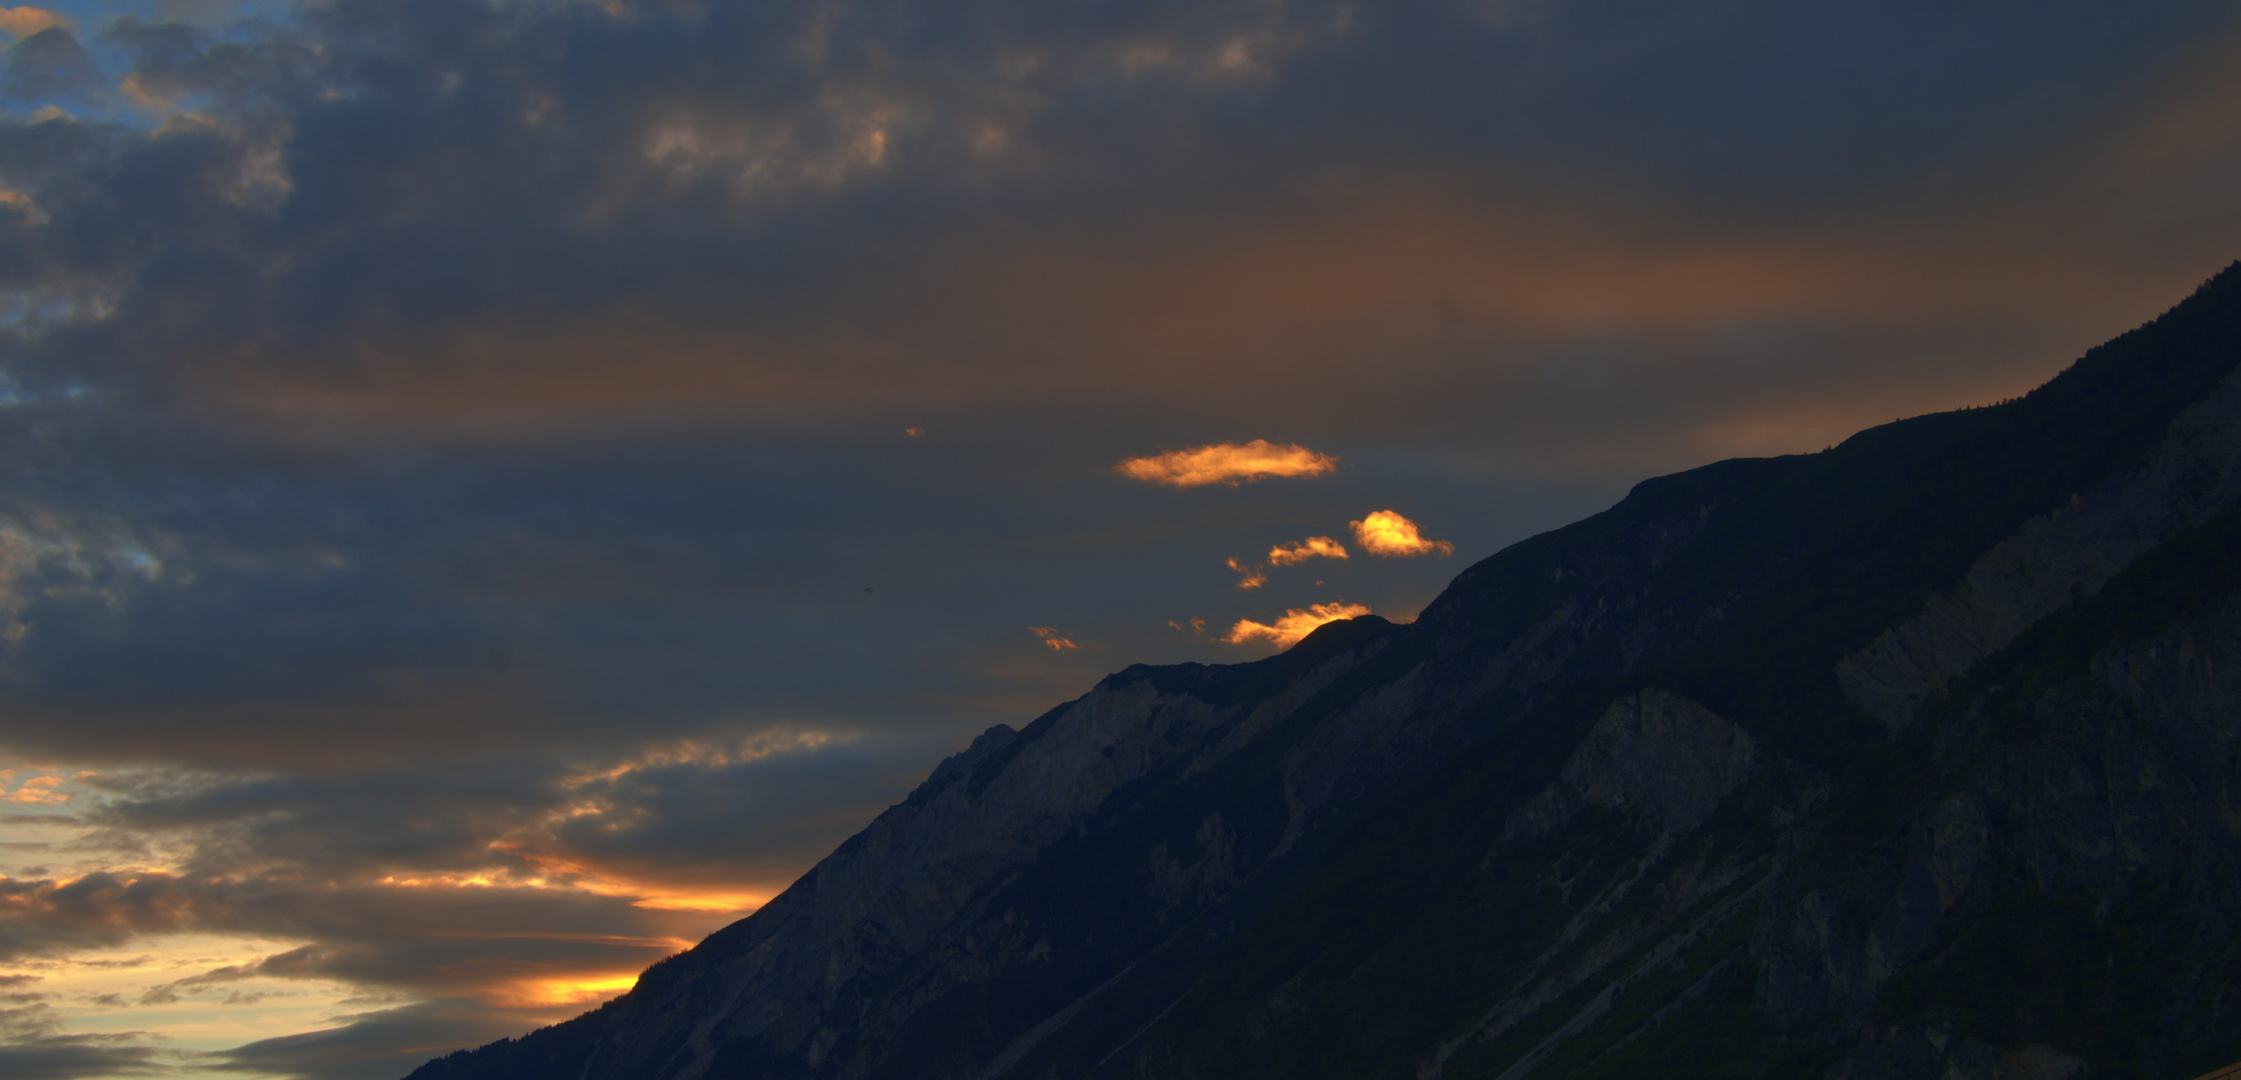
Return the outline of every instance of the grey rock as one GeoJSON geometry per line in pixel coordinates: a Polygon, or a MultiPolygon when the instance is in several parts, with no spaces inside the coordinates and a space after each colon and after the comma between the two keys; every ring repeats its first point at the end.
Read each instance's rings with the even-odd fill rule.
{"type": "Polygon", "coordinates": [[[1591,806],[1627,812],[1651,832],[1668,837],[1694,830],[1745,780],[1759,759],[1757,744],[1743,729],[1685,698],[1653,687],[1614,701],[1570,758],[1555,782],[1515,812],[1505,826],[1504,839],[1545,834],[1562,826],[1581,808],[1591,806]]]}

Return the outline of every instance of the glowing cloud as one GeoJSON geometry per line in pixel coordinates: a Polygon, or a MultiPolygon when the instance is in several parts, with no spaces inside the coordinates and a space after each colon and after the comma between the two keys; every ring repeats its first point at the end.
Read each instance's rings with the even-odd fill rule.
{"type": "Polygon", "coordinates": [[[1350,558],[1347,549],[1332,537],[1317,536],[1289,544],[1281,544],[1271,549],[1268,558],[1269,563],[1276,566],[1288,566],[1298,564],[1318,557],[1344,560],[1350,558]]]}
{"type": "Polygon", "coordinates": [[[518,980],[502,987],[498,995],[502,1003],[517,1008],[547,1008],[598,1003],[618,996],[633,988],[638,980],[635,973],[615,973],[602,975],[534,978],[518,980]]]}
{"type": "Polygon", "coordinates": [[[1369,553],[1384,557],[1412,557],[1435,552],[1444,557],[1453,553],[1453,544],[1447,541],[1426,539],[1421,536],[1417,524],[1393,510],[1382,510],[1369,514],[1365,519],[1349,522],[1358,544],[1369,553]]]}
{"type": "Polygon", "coordinates": [[[1246,566],[1233,557],[1227,560],[1228,567],[1242,576],[1237,587],[1241,589],[1251,589],[1261,587],[1266,581],[1266,575],[1259,568],[1246,566]]]}
{"type": "Polygon", "coordinates": [[[1074,641],[1059,634],[1057,628],[1031,626],[1027,628],[1040,639],[1043,644],[1055,652],[1061,652],[1079,647],[1074,641]]]}
{"type": "Polygon", "coordinates": [[[1134,479],[1176,487],[1192,487],[1221,483],[1233,486],[1267,477],[1313,477],[1334,471],[1338,462],[1336,456],[1317,453],[1301,446],[1256,440],[1249,443],[1208,445],[1151,456],[1129,458],[1116,465],[1116,471],[1134,479]]]}
{"type": "Polygon", "coordinates": [[[703,912],[747,912],[758,909],[768,898],[759,894],[727,893],[705,894],[663,895],[649,896],[633,901],[631,906],[647,910],[703,912]]]}
{"type": "Polygon", "coordinates": [[[1194,634],[1203,635],[1207,621],[1202,617],[1194,616],[1185,623],[1173,620],[1167,622],[1170,627],[1180,632],[1189,632],[1194,634]]]}
{"type": "MultiPolygon", "coordinates": [[[[0,791],[0,803],[9,803],[33,805],[54,805],[66,802],[70,799],[69,794],[54,790],[64,783],[62,777],[49,775],[27,779],[13,792],[0,791]]],[[[5,774],[0,774],[0,782],[11,779],[13,770],[7,770],[5,774]]]]}
{"type": "Polygon", "coordinates": [[[67,25],[66,20],[56,13],[30,6],[22,6],[13,8],[0,7],[0,30],[17,39],[26,38],[50,28],[67,25]]]}
{"type": "Polygon", "coordinates": [[[1291,609],[1271,626],[1246,619],[1238,621],[1223,640],[1233,644],[1243,644],[1259,640],[1269,641],[1281,648],[1294,644],[1324,624],[1370,614],[1371,610],[1367,605],[1335,603],[1311,605],[1307,610],[1291,609]]]}
{"type": "Polygon", "coordinates": [[[914,438],[922,437],[925,433],[925,429],[921,427],[914,426],[904,429],[904,433],[908,436],[914,438]]]}
{"type": "Polygon", "coordinates": [[[814,751],[856,738],[852,734],[813,730],[803,731],[780,729],[760,732],[732,742],[714,743],[688,739],[670,741],[619,763],[565,776],[558,781],[564,789],[575,791],[602,782],[611,782],[641,771],[682,766],[722,768],[786,754],[814,751]]]}

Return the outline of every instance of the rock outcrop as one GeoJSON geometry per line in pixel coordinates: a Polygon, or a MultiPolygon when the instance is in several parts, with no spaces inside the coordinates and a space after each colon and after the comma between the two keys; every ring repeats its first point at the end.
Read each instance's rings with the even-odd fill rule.
{"type": "Polygon", "coordinates": [[[1554,782],[1513,814],[1505,830],[1505,839],[1546,834],[1563,826],[1580,810],[1591,807],[1624,812],[1665,839],[1693,832],[1749,775],[1759,760],[1757,744],[1742,728],[1681,697],[1653,688],[1616,700],[1573,753],[1554,782]]]}

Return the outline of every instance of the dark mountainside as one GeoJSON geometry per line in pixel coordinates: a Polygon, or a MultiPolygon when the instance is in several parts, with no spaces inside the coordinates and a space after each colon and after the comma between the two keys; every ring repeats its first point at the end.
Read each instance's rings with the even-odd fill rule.
{"type": "Polygon", "coordinates": [[[1801,1077],[1857,1080],[2192,1076],[2241,1053],[2241,275],[2237,263],[2162,318],[2101,347],[2023,399],[1875,427],[1822,454],[1724,462],[1643,483],[1611,511],[1513,546],[1467,570],[1410,626],[1368,617],[1326,627],[1279,657],[1235,666],[1131,667],[1020,730],[994,727],[767,907],[647,972],[630,994],[568,1023],[428,1063],[412,1080],[691,1080],[695,1078],[1239,1078],[1801,1077]]]}

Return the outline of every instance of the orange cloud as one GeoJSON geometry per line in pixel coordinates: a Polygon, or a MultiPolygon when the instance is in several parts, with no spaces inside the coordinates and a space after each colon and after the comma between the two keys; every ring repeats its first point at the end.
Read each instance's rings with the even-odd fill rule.
{"type": "Polygon", "coordinates": [[[522,979],[499,985],[494,994],[500,1004],[514,1008],[546,1008],[595,1004],[621,995],[634,987],[638,977],[636,973],[617,972],[608,974],[579,975],[522,979]]]}
{"type": "Polygon", "coordinates": [[[1057,628],[1031,626],[1027,628],[1040,639],[1042,643],[1055,652],[1061,652],[1079,647],[1074,641],[1059,634],[1057,628]]]}
{"type": "Polygon", "coordinates": [[[914,426],[904,429],[904,433],[908,436],[914,438],[922,437],[925,433],[925,429],[917,426],[914,426]]]}
{"type": "Polygon", "coordinates": [[[1319,627],[1327,623],[1372,614],[1367,605],[1335,603],[1312,605],[1307,610],[1291,609],[1272,626],[1245,619],[1238,621],[1223,641],[1234,644],[1243,644],[1258,640],[1266,640],[1280,647],[1287,647],[1299,641],[1319,627]]]}
{"type": "Polygon", "coordinates": [[[1325,536],[1317,536],[1289,544],[1281,544],[1271,549],[1268,558],[1271,564],[1277,566],[1295,565],[1318,557],[1346,560],[1350,556],[1345,547],[1333,538],[1325,536]]]}
{"type": "Polygon", "coordinates": [[[1390,509],[1370,513],[1365,519],[1349,522],[1357,542],[1369,553],[1384,557],[1410,557],[1436,552],[1442,556],[1451,555],[1454,549],[1451,542],[1423,538],[1416,523],[1390,509]]]}
{"type": "Polygon", "coordinates": [[[767,897],[759,894],[739,893],[708,893],[704,894],[665,894],[650,896],[633,901],[631,906],[648,910],[702,912],[747,912],[757,909],[767,901],[767,897]]]}
{"type": "Polygon", "coordinates": [[[1238,585],[1239,589],[1251,589],[1261,587],[1266,581],[1266,575],[1258,568],[1245,566],[1237,558],[1231,557],[1227,562],[1228,567],[1242,576],[1238,585]]]}
{"type": "Polygon", "coordinates": [[[26,38],[50,28],[68,25],[67,21],[56,13],[31,6],[22,6],[13,8],[0,8],[0,30],[17,39],[26,38]]]}
{"type": "Polygon", "coordinates": [[[1339,461],[1334,455],[1321,454],[1294,444],[1273,444],[1263,439],[1248,443],[1207,445],[1158,455],[1125,459],[1115,469],[1130,478],[1177,487],[1192,487],[1221,483],[1233,486],[1267,477],[1310,477],[1332,472],[1339,461]]]}
{"type": "MultiPolygon", "coordinates": [[[[56,790],[64,783],[62,777],[49,775],[26,779],[13,793],[0,791],[0,803],[10,803],[30,805],[56,805],[69,801],[70,795],[56,790]]],[[[0,774],[0,780],[12,779],[13,770],[6,770],[4,774],[0,774]]]]}
{"type": "Polygon", "coordinates": [[[1186,631],[1196,634],[1203,634],[1206,626],[1206,620],[1202,617],[1193,616],[1187,623],[1170,620],[1167,625],[1178,631],[1186,631]]]}

